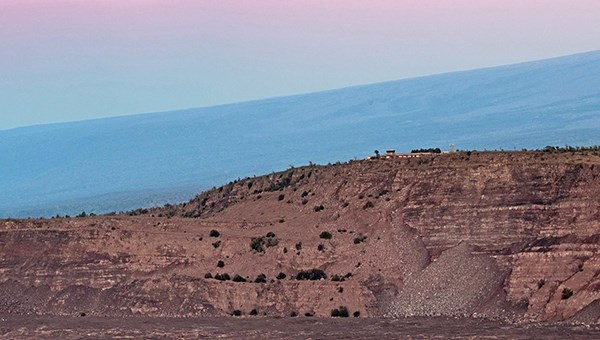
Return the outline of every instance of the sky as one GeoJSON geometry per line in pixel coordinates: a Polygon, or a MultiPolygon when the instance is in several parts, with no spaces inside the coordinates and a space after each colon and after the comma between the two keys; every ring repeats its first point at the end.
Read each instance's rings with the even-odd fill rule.
{"type": "Polygon", "coordinates": [[[278,96],[296,94],[438,73],[514,63],[600,49],[600,0],[237,0],[0,0],[0,130],[30,125],[207,106],[278,96]]]}

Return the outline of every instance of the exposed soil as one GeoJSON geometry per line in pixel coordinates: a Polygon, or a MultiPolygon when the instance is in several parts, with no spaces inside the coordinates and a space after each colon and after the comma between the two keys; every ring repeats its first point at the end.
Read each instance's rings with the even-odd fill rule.
{"type": "Polygon", "coordinates": [[[183,319],[131,317],[127,318],[69,317],[9,317],[1,317],[0,336],[7,339],[80,339],[139,338],[220,339],[395,339],[404,338],[417,339],[428,338],[461,339],[592,339],[600,337],[600,330],[599,326],[547,324],[513,325],[478,319],[425,318],[373,319],[291,318],[188,318],[183,319]]]}

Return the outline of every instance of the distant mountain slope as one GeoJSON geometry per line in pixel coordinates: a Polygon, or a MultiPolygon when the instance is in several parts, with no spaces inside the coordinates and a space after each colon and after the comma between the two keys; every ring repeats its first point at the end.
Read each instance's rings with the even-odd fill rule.
{"type": "Polygon", "coordinates": [[[17,217],[75,213],[83,210],[101,212],[126,209],[186,199],[199,191],[234,179],[306,163],[361,158],[375,149],[395,148],[404,151],[419,147],[438,146],[444,148],[451,142],[461,149],[507,149],[536,148],[548,145],[581,145],[600,144],[600,51],[534,62],[390,82],[301,95],[205,108],[31,127],[0,131],[0,215],[17,217]]]}

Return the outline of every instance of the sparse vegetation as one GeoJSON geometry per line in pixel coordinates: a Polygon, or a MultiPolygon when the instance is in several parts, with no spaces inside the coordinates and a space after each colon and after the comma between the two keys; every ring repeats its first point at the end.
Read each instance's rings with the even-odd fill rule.
{"type": "Polygon", "coordinates": [[[258,275],[254,281],[256,283],[265,283],[267,282],[267,278],[266,275],[261,273],[261,274],[258,275]]]}
{"type": "Polygon", "coordinates": [[[214,229],[210,231],[209,236],[212,237],[218,237],[220,236],[220,232],[216,230],[214,230],[214,229]]]}
{"type": "Polygon", "coordinates": [[[252,309],[249,314],[249,315],[254,316],[258,315],[258,313],[257,309],[252,309]]]}
{"type": "Polygon", "coordinates": [[[367,201],[363,207],[364,210],[369,209],[374,207],[374,205],[371,201],[367,201]]]}
{"type": "Polygon", "coordinates": [[[268,232],[266,235],[266,237],[271,238],[273,238],[277,235],[273,232],[268,232]]]}
{"type": "Polygon", "coordinates": [[[561,299],[564,300],[568,299],[573,296],[574,293],[573,290],[572,290],[568,288],[565,288],[562,290],[561,299]]]}
{"type": "Polygon", "coordinates": [[[325,248],[323,244],[319,244],[317,248],[319,252],[320,251],[324,251],[325,248]]]}
{"type": "Polygon", "coordinates": [[[319,269],[312,269],[310,270],[304,271],[300,271],[296,276],[296,280],[317,280],[326,279],[327,277],[326,273],[323,271],[319,269]]]}
{"type": "Polygon", "coordinates": [[[247,280],[241,276],[237,274],[235,275],[234,276],[232,280],[234,282],[247,282],[247,280]]]}
{"type": "Polygon", "coordinates": [[[298,312],[294,311],[293,310],[290,314],[290,317],[296,317],[298,316],[298,312]]]}
{"type": "Polygon", "coordinates": [[[205,279],[211,279],[213,278],[211,273],[206,273],[204,276],[205,279]]]}
{"type": "Polygon", "coordinates": [[[281,272],[276,276],[277,280],[282,280],[286,278],[286,274],[282,272],[281,272]]]}
{"type": "Polygon", "coordinates": [[[217,241],[213,243],[212,242],[212,246],[216,249],[217,247],[218,249],[221,244],[221,241],[217,241]]]}
{"type": "Polygon", "coordinates": [[[222,281],[227,281],[231,280],[231,278],[229,274],[225,273],[223,274],[217,274],[213,277],[217,280],[222,281]]]}
{"type": "Polygon", "coordinates": [[[223,268],[225,265],[224,261],[220,260],[219,260],[217,264],[218,269],[219,268],[223,268]]]}
{"type": "Polygon", "coordinates": [[[265,251],[265,247],[273,247],[278,245],[279,241],[276,237],[274,233],[271,232],[266,235],[271,235],[273,236],[261,237],[252,237],[250,245],[251,249],[255,252],[263,252],[265,251]]]}
{"type": "Polygon", "coordinates": [[[300,241],[296,243],[295,246],[296,250],[299,251],[302,249],[302,242],[300,241]]]}
{"type": "Polygon", "coordinates": [[[331,277],[331,281],[337,282],[341,282],[345,281],[351,277],[352,277],[352,273],[348,272],[350,273],[348,273],[344,275],[340,275],[336,274],[331,277]]]}
{"type": "Polygon", "coordinates": [[[278,201],[281,201],[285,199],[285,194],[280,194],[278,197],[278,201]]]}
{"type": "Polygon", "coordinates": [[[323,205],[320,205],[313,207],[313,209],[316,213],[317,212],[321,211],[325,209],[323,205]]]}
{"type": "Polygon", "coordinates": [[[340,306],[340,307],[331,311],[331,316],[334,317],[349,317],[349,313],[347,307],[343,306],[340,306]]]}
{"type": "Polygon", "coordinates": [[[324,231],[320,233],[319,237],[322,239],[326,239],[328,240],[332,238],[332,234],[331,233],[327,231],[324,231]]]}
{"type": "Polygon", "coordinates": [[[353,313],[353,317],[358,318],[356,317],[360,317],[360,312],[358,311],[356,311],[353,313]]]}
{"type": "Polygon", "coordinates": [[[362,234],[360,234],[355,238],[354,239],[354,244],[359,244],[366,241],[367,238],[368,237],[362,234]]]}
{"type": "Polygon", "coordinates": [[[235,310],[230,314],[233,316],[242,316],[243,312],[240,310],[235,310]]]}
{"type": "Polygon", "coordinates": [[[540,279],[537,283],[538,289],[540,289],[544,286],[546,282],[545,283],[545,279],[540,279]]]}
{"type": "Polygon", "coordinates": [[[421,148],[419,149],[415,149],[411,150],[411,153],[437,153],[437,154],[441,153],[441,149],[439,148],[421,148]]]}

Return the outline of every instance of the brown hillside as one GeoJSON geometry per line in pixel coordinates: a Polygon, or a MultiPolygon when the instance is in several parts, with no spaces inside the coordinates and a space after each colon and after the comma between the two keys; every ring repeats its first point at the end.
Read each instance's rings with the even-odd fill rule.
{"type": "Polygon", "coordinates": [[[0,222],[0,312],[16,313],[166,316],[207,316],[228,315],[237,309],[247,316],[254,308],[258,314],[330,316],[331,310],[343,305],[362,316],[461,315],[540,321],[573,319],[588,322],[599,321],[600,276],[600,156],[591,152],[555,153],[529,152],[463,152],[408,159],[357,161],[346,164],[302,167],[261,177],[244,179],[202,194],[183,205],[131,212],[127,215],[45,220],[5,220],[0,222]],[[320,280],[297,280],[310,269],[320,269],[328,276],[320,280]],[[213,278],[224,273],[248,282],[221,281],[213,278]],[[265,282],[253,283],[260,274],[267,276],[265,282]],[[219,237],[211,237],[211,229],[219,232],[219,237]]]}

